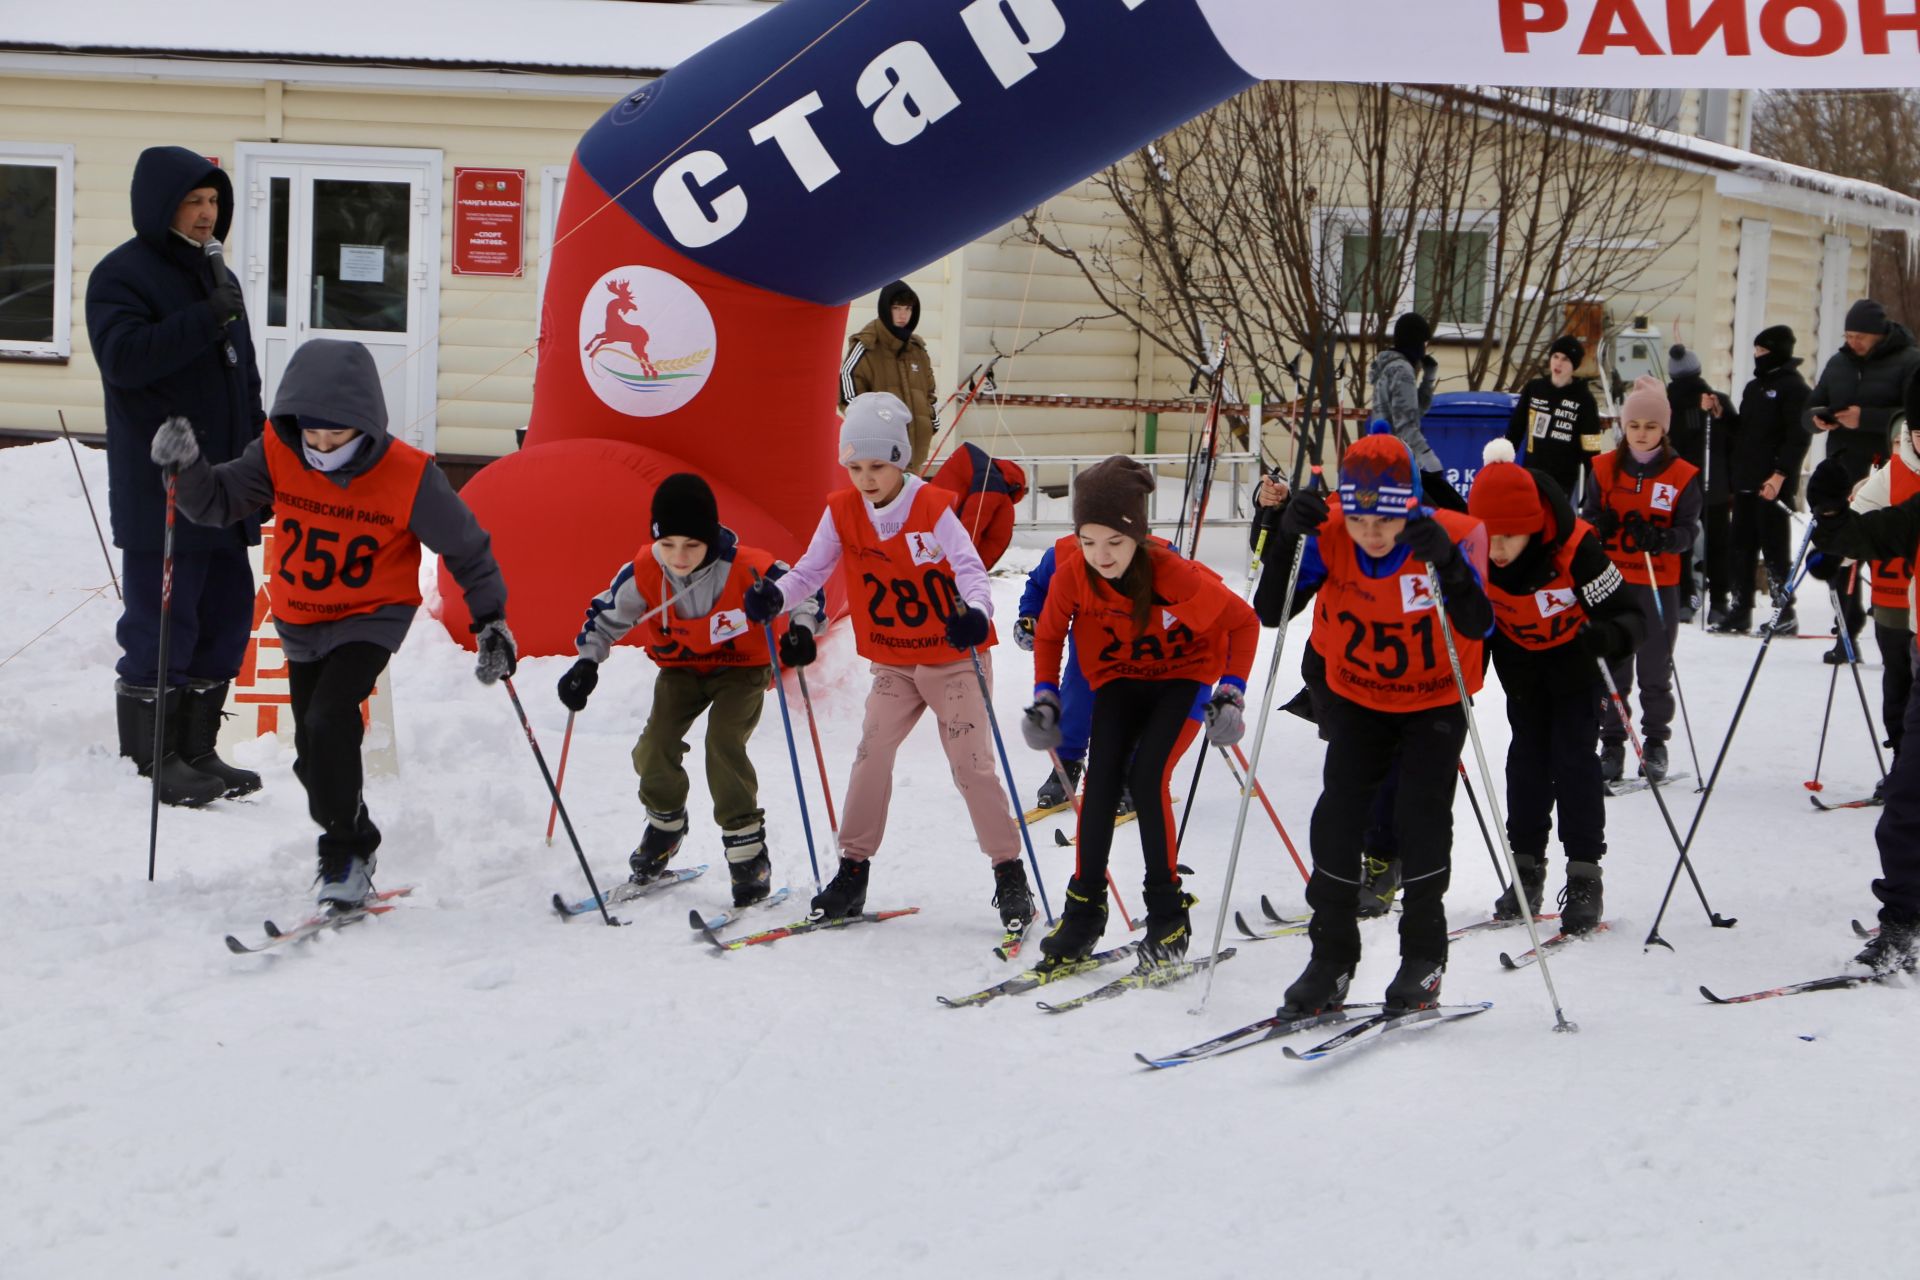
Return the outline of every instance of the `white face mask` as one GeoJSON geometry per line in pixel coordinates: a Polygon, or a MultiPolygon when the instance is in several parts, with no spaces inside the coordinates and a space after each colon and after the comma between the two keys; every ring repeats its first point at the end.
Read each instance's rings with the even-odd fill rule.
{"type": "Polygon", "coordinates": [[[309,466],[323,473],[331,473],[343,467],[355,457],[368,439],[363,433],[346,444],[328,453],[321,453],[302,442],[302,450],[309,466]]]}

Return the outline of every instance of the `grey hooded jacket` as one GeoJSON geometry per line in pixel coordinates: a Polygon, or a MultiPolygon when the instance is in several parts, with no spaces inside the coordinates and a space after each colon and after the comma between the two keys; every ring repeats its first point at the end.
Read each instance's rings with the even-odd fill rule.
{"type": "Polygon", "coordinates": [[[1413,365],[1402,352],[1392,349],[1380,351],[1369,371],[1369,382],[1373,389],[1371,415],[1389,422],[1395,435],[1407,445],[1416,466],[1423,473],[1444,471],[1444,465],[1426,440],[1422,427],[1423,416],[1431,406],[1438,374],[1437,362],[1427,360],[1423,371],[1417,375],[1413,365]]]}
{"type": "MultiPolygon", "coordinates": [[[[270,426],[305,464],[300,421],[304,417],[359,430],[367,439],[356,456],[326,478],[344,491],[383,459],[391,445],[386,406],[374,360],[364,346],[348,341],[317,339],[300,346],[287,365],[270,416],[270,426]]],[[[437,552],[461,588],[475,623],[505,615],[506,586],[486,533],[436,465],[424,468],[409,516],[408,529],[427,549],[437,552]]],[[[178,510],[189,520],[202,525],[230,525],[271,504],[275,493],[262,439],[256,438],[237,459],[214,467],[200,458],[179,473],[178,510]]],[[[293,661],[316,661],[343,644],[366,641],[397,652],[417,611],[413,605],[389,604],[368,613],[328,622],[299,624],[274,619],[287,657],[293,661]]]]}

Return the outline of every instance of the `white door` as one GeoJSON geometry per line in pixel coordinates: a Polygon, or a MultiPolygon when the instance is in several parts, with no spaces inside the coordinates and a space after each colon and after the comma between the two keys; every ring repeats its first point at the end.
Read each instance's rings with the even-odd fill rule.
{"type": "Polygon", "coordinates": [[[242,192],[238,254],[268,410],[293,349],[314,337],[359,341],[371,351],[382,378],[392,435],[431,452],[435,445],[441,182],[440,153],[367,148],[260,145],[241,147],[242,192]]]}

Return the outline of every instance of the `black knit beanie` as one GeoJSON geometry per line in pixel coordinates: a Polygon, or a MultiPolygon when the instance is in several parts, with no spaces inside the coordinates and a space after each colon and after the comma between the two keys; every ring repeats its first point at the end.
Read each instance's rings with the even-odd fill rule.
{"type": "Polygon", "coordinates": [[[1796,336],[1792,328],[1786,325],[1775,325],[1762,330],[1754,340],[1754,345],[1764,349],[1779,358],[1790,358],[1795,354],[1796,336]]]}
{"type": "Polygon", "coordinates": [[[692,473],[677,473],[666,478],[655,490],[651,504],[652,536],[656,539],[675,536],[692,538],[706,544],[711,555],[717,547],[720,529],[716,499],[707,482],[699,475],[692,473]]]}
{"type": "Polygon", "coordinates": [[[1890,324],[1884,307],[1873,299],[1860,299],[1849,308],[1844,324],[1844,331],[1876,335],[1886,335],[1890,330],[1890,324]]]}
{"type": "Polygon", "coordinates": [[[1576,370],[1585,362],[1585,345],[1574,335],[1563,335],[1550,344],[1549,355],[1556,354],[1565,355],[1576,370]]]}
{"type": "Polygon", "coordinates": [[[1080,473],[1074,480],[1072,496],[1072,517],[1076,531],[1088,524],[1101,524],[1139,540],[1149,534],[1149,502],[1155,488],[1154,473],[1145,465],[1125,455],[1114,455],[1080,473]]]}

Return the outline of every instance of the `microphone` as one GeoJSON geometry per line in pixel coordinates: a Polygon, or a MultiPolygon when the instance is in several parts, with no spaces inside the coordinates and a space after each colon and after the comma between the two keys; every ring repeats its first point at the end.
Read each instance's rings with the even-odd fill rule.
{"type": "MultiPolygon", "coordinates": [[[[233,297],[239,292],[230,282],[224,259],[222,246],[217,239],[210,238],[204,244],[203,249],[211,269],[214,285],[214,295],[217,300],[223,297],[233,297]]],[[[237,306],[224,319],[225,323],[238,318],[239,310],[237,306]]]]}

